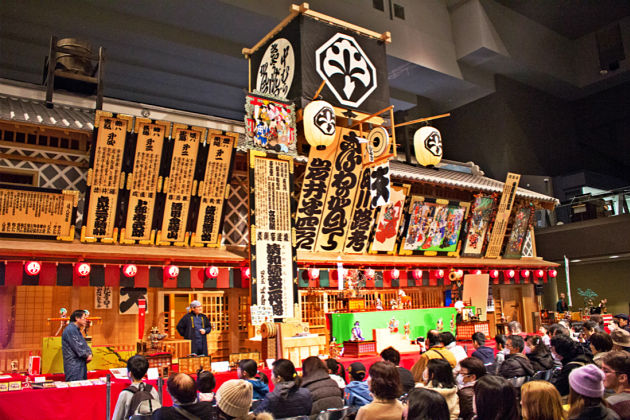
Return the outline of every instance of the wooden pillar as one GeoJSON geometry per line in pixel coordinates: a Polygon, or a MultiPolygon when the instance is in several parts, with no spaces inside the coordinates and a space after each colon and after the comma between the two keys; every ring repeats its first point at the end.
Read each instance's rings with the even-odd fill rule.
{"type": "Polygon", "coordinates": [[[228,297],[228,308],[227,308],[229,315],[229,353],[239,353],[241,345],[240,341],[239,318],[239,295],[236,289],[225,289],[226,296],[228,297]]]}

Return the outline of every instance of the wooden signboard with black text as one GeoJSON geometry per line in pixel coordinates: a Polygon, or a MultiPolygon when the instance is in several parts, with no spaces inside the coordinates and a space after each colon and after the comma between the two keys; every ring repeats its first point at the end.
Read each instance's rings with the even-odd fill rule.
{"type": "Polygon", "coordinates": [[[485,255],[486,258],[498,258],[500,255],[505,236],[516,193],[520,179],[520,174],[508,173],[506,179],[496,217],[489,240],[488,248],[485,255]]]}

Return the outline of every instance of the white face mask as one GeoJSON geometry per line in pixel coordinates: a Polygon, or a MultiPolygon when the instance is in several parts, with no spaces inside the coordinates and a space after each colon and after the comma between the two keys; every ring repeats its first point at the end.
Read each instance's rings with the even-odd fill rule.
{"type": "Polygon", "coordinates": [[[460,389],[465,386],[464,382],[464,378],[462,374],[458,374],[456,378],[456,382],[458,389],[460,389]]]}

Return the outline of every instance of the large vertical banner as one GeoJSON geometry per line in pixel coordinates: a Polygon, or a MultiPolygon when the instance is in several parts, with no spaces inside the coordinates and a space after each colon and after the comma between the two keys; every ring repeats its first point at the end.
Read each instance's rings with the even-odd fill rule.
{"type": "Polygon", "coordinates": [[[177,245],[182,246],[186,244],[188,238],[187,227],[189,207],[196,183],[194,179],[198,146],[205,136],[206,128],[194,127],[178,124],[173,124],[173,150],[169,174],[164,183],[164,192],[166,197],[161,228],[156,238],[156,245],[177,245]]]}
{"type": "Polygon", "coordinates": [[[462,256],[469,257],[481,257],[483,253],[483,249],[487,239],[487,235],[491,220],[496,207],[496,193],[490,196],[480,195],[476,196],[472,208],[470,217],[467,228],[467,234],[462,249],[462,256]]]}
{"type": "Polygon", "coordinates": [[[161,121],[153,121],[142,118],[137,118],[135,123],[136,141],[132,172],[128,174],[126,186],[129,191],[128,205],[126,210],[125,227],[121,230],[120,243],[132,243],[149,244],[154,242],[153,220],[159,186],[159,173],[163,152],[164,141],[170,134],[171,123],[161,121]]]}
{"type": "Polygon", "coordinates": [[[123,115],[117,115],[97,110],[95,120],[94,140],[87,180],[88,188],[85,207],[87,212],[86,222],[81,232],[81,241],[86,242],[100,241],[112,243],[116,241],[118,232],[115,223],[119,192],[123,179],[122,168],[127,134],[131,131],[132,117],[123,115]]]}
{"type": "Polygon", "coordinates": [[[348,253],[362,254],[368,251],[370,234],[374,221],[374,217],[376,209],[371,206],[372,199],[370,186],[371,172],[371,168],[364,168],[363,172],[361,176],[355,204],[352,214],[343,252],[348,253]]]}
{"type": "Polygon", "coordinates": [[[224,205],[229,193],[229,176],[234,149],[238,137],[236,133],[223,134],[222,132],[211,130],[208,135],[207,145],[208,149],[204,178],[199,187],[199,205],[195,230],[191,237],[191,246],[216,246],[220,245],[224,205]]]}
{"type": "Polygon", "coordinates": [[[490,237],[488,247],[485,256],[487,258],[498,258],[500,254],[513,204],[520,179],[520,174],[508,173],[506,179],[497,213],[490,237]]]}
{"type": "Polygon", "coordinates": [[[265,152],[249,151],[250,182],[250,224],[251,228],[250,247],[252,278],[252,305],[272,306],[274,318],[290,318],[294,316],[294,306],[297,290],[297,261],[292,237],[293,223],[291,216],[291,191],[293,183],[293,158],[282,156],[275,158],[266,156],[265,152]]]}
{"type": "Polygon", "coordinates": [[[410,186],[406,184],[401,186],[392,186],[391,191],[390,203],[380,208],[380,212],[376,221],[376,227],[373,241],[369,252],[381,252],[394,253],[396,245],[399,227],[403,219],[406,198],[410,190],[410,186]]]}

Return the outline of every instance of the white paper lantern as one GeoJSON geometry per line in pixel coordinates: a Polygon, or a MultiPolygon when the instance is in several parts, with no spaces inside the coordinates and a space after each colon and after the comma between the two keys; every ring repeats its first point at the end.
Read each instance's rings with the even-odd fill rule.
{"type": "Polygon", "coordinates": [[[303,116],[304,132],[307,142],[314,147],[321,151],[334,142],[336,131],[336,123],[334,109],[328,102],[321,100],[316,100],[308,104],[304,109],[303,116]]]}
{"type": "Polygon", "coordinates": [[[419,164],[426,166],[436,166],[441,160],[443,152],[441,135],[439,131],[433,127],[426,126],[417,130],[414,136],[414,142],[415,156],[419,164]]]}

